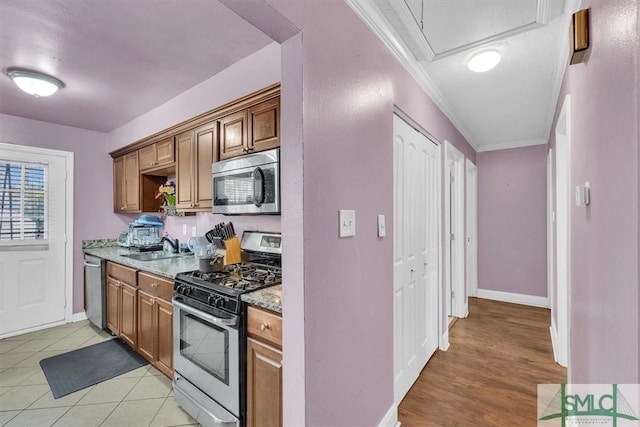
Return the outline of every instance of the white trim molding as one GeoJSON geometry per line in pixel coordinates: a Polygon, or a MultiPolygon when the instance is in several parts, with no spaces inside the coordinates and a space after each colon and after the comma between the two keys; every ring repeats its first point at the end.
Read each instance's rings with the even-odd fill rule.
{"type": "Polygon", "coordinates": [[[400,423],[398,420],[398,404],[394,403],[387,412],[382,420],[378,425],[378,427],[399,427],[400,423]]]}
{"type": "Polygon", "coordinates": [[[529,295],[483,289],[477,289],[477,296],[479,298],[488,299],[498,301],[518,304],[545,308],[549,308],[548,297],[544,297],[529,295]]]}
{"type": "Polygon", "coordinates": [[[553,316],[551,316],[550,336],[551,338],[553,352],[554,358],[555,361],[558,362],[558,355],[557,346],[558,341],[557,330],[553,316]]]}
{"type": "Polygon", "coordinates": [[[443,351],[447,351],[450,345],[449,340],[449,332],[448,327],[447,325],[447,330],[440,336],[439,349],[443,351]]]}
{"type": "Polygon", "coordinates": [[[529,139],[500,143],[493,144],[483,145],[477,148],[476,152],[485,152],[499,150],[539,145],[545,145],[549,142],[543,138],[536,138],[534,139],[529,139]]]}
{"type": "Polygon", "coordinates": [[[75,313],[72,315],[72,322],[77,322],[82,321],[88,319],[88,318],[85,311],[81,312],[75,313]]]}

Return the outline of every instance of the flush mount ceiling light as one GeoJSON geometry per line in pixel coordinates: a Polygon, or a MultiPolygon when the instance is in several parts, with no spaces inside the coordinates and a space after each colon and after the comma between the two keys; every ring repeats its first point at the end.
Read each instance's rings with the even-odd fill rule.
{"type": "Polygon", "coordinates": [[[7,74],[21,90],[31,95],[38,97],[44,97],[52,95],[60,89],[64,87],[64,83],[58,79],[48,75],[37,72],[14,68],[8,68],[7,74]]]}
{"type": "Polygon", "coordinates": [[[501,56],[499,52],[495,50],[489,50],[480,52],[472,56],[467,65],[470,70],[476,72],[485,72],[493,68],[500,62],[501,56]]]}

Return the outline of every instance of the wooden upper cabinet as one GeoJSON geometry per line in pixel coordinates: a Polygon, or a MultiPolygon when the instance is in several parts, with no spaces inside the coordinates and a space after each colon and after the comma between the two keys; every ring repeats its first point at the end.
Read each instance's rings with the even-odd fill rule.
{"type": "Polygon", "coordinates": [[[241,155],[247,153],[248,137],[248,114],[247,110],[244,110],[234,113],[220,119],[220,159],[223,160],[241,155]]]}
{"type": "Polygon", "coordinates": [[[259,103],[248,108],[224,117],[220,121],[220,159],[225,159],[275,148],[280,146],[280,98],[276,97],[259,103]]]}
{"type": "Polygon", "coordinates": [[[195,183],[196,181],[196,196],[194,202],[196,208],[210,210],[212,207],[212,163],[217,160],[217,150],[218,146],[217,137],[217,122],[213,122],[200,127],[195,130],[196,158],[195,183]]]}
{"type": "Polygon", "coordinates": [[[260,103],[248,109],[249,125],[249,141],[248,148],[250,152],[257,152],[272,149],[280,146],[280,98],[278,97],[260,103]]]}
{"type": "Polygon", "coordinates": [[[176,137],[176,151],[177,155],[176,178],[177,209],[188,211],[208,211],[212,208],[211,165],[217,158],[217,122],[214,121],[203,125],[193,130],[181,134],[176,137]]]}
{"type": "Polygon", "coordinates": [[[140,170],[144,171],[165,166],[174,162],[175,158],[174,153],[174,142],[173,137],[171,137],[155,143],[138,149],[139,153],[140,170]]]}
{"type": "Polygon", "coordinates": [[[194,132],[191,130],[176,136],[176,209],[186,209],[193,208],[194,192],[193,178],[194,158],[194,132]]]}
{"type": "Polygon", "coordinates": [[[138,163],[138,152],[136,151],[114,159],[114,212],[140,212],[140,177],[138,163]]]}

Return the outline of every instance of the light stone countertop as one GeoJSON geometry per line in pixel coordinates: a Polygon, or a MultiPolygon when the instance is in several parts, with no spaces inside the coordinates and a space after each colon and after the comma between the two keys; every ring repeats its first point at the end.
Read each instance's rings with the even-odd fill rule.
{"type": "MultiPolygon", "coordinates": [[[[193,255],[189,255],[161,260],[145,261],[140,261],[122,256],[130,253],[137,252],[124,247],[114,246],[106,247],[86,247],[83,249],[85,253],[142,271],[147,272],[171,279],[174,279],[177,273],[196,270],[200,267],[198,261],[193,255]]],[[[247,303],[255,305],[278,313],[282,313],[282,285],[276,285],[270,287],[248,293],[241,296],[241,300],[247,303]]]]}
{"type": "Polygon", "coordinates": [[[278,313],[282,313],[282,285],[276,285],[241,295],[241,300],[247,303],[255,305],[278,313]]]}
{"type": "Polygon", "coordinates": [[[137,252],[124,247],[114,246],[116,247],[85,248],[84,252],[88,254],[139,270],[151,273],[173,280],[178,273],[183,272],[197,270],[199,266],[198,260],[191,254],[173,258],[149,261],[140,261],[122,256],[131,253],[137,252]]]}

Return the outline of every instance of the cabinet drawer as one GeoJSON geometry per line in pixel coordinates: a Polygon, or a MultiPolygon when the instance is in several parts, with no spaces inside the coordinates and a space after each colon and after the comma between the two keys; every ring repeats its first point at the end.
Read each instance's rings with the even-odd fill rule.
{"type": "Polygon", "coordinates": [[[173,282],[167,279],[143,272],[138,272],[138,287],[168,301],[171,301],[173,293],[173,282]]]}
{"type": "Polygon", "coordinates": [[[111,262],[107,262],[107,271],[108,275],[115,279],[136,287],[136,270],[111,262]]]}
{"type": "Polygon", "coordinates": [[[265,340],[281,348],[282,344],[282,320],[280,316],[274,313],[253,307],[254,306],[248,306],[248,315],[247,328],[248,334],[265,340]]]}

